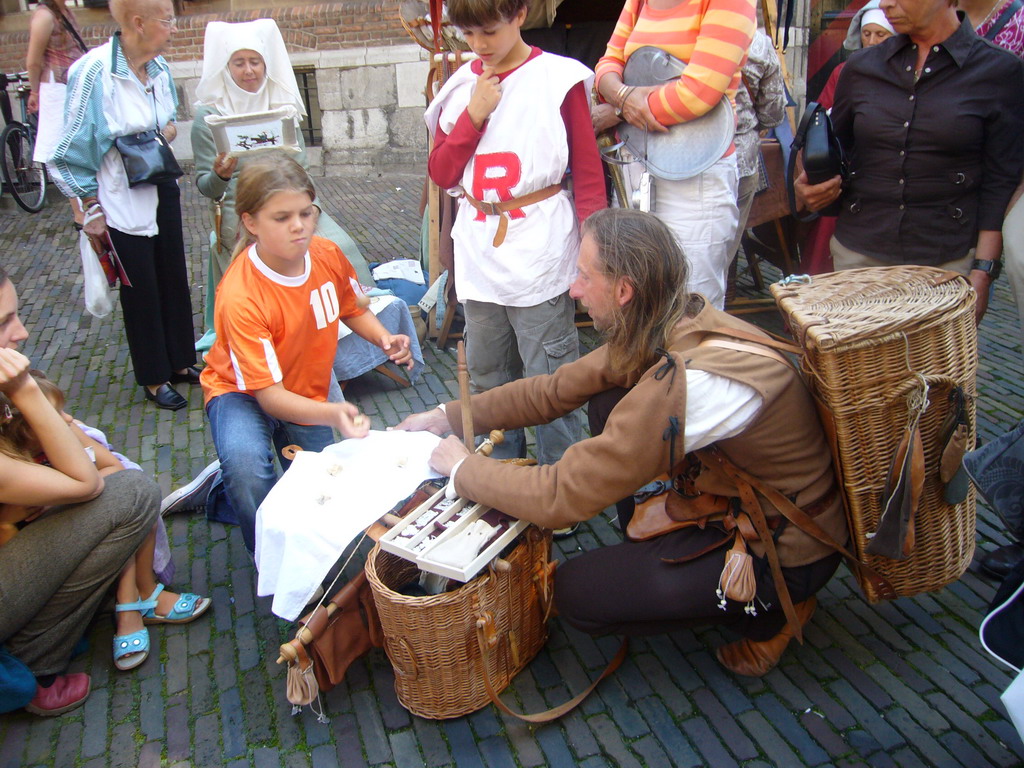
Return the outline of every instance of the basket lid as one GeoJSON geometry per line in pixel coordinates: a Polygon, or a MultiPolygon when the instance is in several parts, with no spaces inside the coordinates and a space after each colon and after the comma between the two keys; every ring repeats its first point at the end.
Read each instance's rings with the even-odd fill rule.
{"type": "Polygon", "coordinates": [[[895,333],[913,331],[948,322],[954,314],[969,312],[973,316],[976,295],[969,281],[961,274],[933,267],[903,265],[855,269],[812,276],[795,276],[771,285],[770,290],[796,336],[806,348],[825,350],[895,333]]]}

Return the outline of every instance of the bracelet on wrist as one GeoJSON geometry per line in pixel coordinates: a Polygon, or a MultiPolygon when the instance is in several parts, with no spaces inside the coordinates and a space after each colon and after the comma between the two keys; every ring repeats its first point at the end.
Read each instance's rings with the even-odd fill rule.
{"type": "Polygon", "coordinates": [[[615,96],[616,100],[619,102],[619,109],[624,105],[625,95],[631,87],[623,83],[617,90],[615,96]]]}

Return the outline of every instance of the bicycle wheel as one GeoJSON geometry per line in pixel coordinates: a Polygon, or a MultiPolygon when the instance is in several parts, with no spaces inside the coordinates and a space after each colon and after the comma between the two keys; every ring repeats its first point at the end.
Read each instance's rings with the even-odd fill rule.
{"type": "Polygon", "coordinates": [[[2,146],[2,162],[0,168],[5,186],[9,190],[20,207],[31,213],[40,211],[45,203],[46,175],[45,167],[40,163],[33,162],[34,140],[27,127],[20,123],[12,122],[5,127],[0,137],[0,146],[2,146]]]}

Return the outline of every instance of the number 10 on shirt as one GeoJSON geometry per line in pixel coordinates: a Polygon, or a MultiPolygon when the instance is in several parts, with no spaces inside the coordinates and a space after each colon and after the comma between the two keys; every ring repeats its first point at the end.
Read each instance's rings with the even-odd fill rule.
{"type": "Polygon", "coordinates": [[[340,312],[340,307],[334,282],[327,282],[318,289],[310,291],[310,302],[315,318],[318,330],[323,329],[338,319],[340,312]]]}

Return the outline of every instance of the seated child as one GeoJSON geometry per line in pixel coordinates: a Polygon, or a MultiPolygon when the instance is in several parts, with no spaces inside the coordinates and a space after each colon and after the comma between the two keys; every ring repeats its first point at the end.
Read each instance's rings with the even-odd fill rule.
{"type": "MultiPolygon", "coordinates": [[[[197,595],[168,593],[158,579],[158,574],[173,573],[163,520],[159,520],[134,557],[126,565],[118,581],[116,613],[117,630],[113,643],[114,665],[121,670],[135,669],[147,659],[149,650],[149,636],[144,624],[167,623],[187,623],[199,617],[209,608],[211,600],[197,595]],[[162,538],[161,557],[157,558],[158,541],[162,538]],[[143,594],[150,596],[145,600],[140,599],[143,594]]],[[[77,426],[74,433],[102,476],[129,469],[141,471],[141,467],[120,454],[112,453],[102,432],[75,419],[64,411],[65,397],[62,391],[40,371],[31,372],[42,392],[68,424],[77,426]]],[[[22,415],[4,404],[10,417],[0,428],[0,437],[13,452],[42,464],[49,464],[36,436],[22,415]]],[[[0,547],[16,534],[19,524],[26,524],[46,513],[47,508],[6,504],[0,506],[0,547]]]]}
{"type": "Polygon", "coordinates": [[[313,235],[318,217],[312,180],[298,162],[277,153],[250,162],[241,170],[236,191],[236,209],[242,226],[233,261],[218,286],[214,313],[216,341],[205,357],[207,365],[201,377],[211,431],[220,462],[224,491],[237,517],[247,551],[256,556],[256,511],[277,480],[275,457],[285,469],[289,463],[279,452],[291,443],[315,452],[334,442],[334,427],[345,437],[364,437],[370,424],[351,403],[327,401],[341,320],[362,338],[380,347],[394,363],[413,365],[408,336],[391,334],[370,311],[359,305],[353,285],[357,274],[336,244],[313,235]]]}

